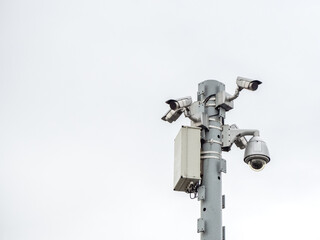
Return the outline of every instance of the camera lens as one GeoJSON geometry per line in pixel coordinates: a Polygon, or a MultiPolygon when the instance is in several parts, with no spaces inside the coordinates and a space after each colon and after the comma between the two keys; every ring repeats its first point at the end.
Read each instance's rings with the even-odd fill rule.
{"type": "Polygon", "coordinates": [[[258,87],[260,85],[256,82],[252,82],[254,83],[251,83],[250,88],[251,86],[251,90],[255,91],[258,87]]]}
{"type": "Polygon", "coordinates": [[[173,101],[171,102],[170,103],[170,107],[172,110],[176,110],[179,106],[179,104],[177,102],[173,101]]]}
{"type": "Polygon", "coordinates": [[[254,159],[250,161],[250,166],[253,170],[258,171],[262,170],[264,167],[266,163],[265,161],[258,159],[254,159]]]}

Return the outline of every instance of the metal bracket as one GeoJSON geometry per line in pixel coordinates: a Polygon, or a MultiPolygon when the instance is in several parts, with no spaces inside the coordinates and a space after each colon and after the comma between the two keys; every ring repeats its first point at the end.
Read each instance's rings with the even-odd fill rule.
{"type": "Polygon", "coordinates": [[[205,84],[201,83],[200,83],[198,87],[199,91],[198,92],[198,96],[203,95],[205,95],[205,84]]]}
{"type": "Polygon", "coordinates": [[[196,101],[189,107],[187,112],[185,112],[185,116],[189,118],[192,122],[192,126],[200,127],[204,127],[208,129],[209,123],[208,116],[205,112],[205,104],[200,101],[196,101]]]}
{"type": "Polygon", "coordinates": [[[232,144],[235,143],[240,149],[244,149],[247,145],[247,141],[244,136],[250,135],[255,136],[259,136],[259,131],[255,129],[238,129],[238,127],[234,124],[230,126],[228,125],[223,125],[222,128],[222,150],[225,151],[230,151],[232,144]]]}
{"type": "Polygon", "coordinates": [[[225,109],[221,107],[220,109],[219,107],[219,115],[220,117],[225,118],[226,109],[225,111],[225,109]]]}
{"type": "Polygon", "coordinates": [[[203,200],[205,200],[205,186],[202,186],[198,187],[198,201],[203,200]]]}
{"type": "Polygon", "coordinates": [[[225,195],[222,195],[222,209],[225,209],[225,195]]]}
{"type": "Polygon", "coordinates": [[[231,95],[225,92],[226,91],[221,91],[216,94],[216,107],[221,107],[225,109],[227,111],[228,111],[234,108],[234,106],[233,101],[229,101],[228,98],[230,98],[231,95]]]}
{"type": "Polygon", "coordinates": [[[226,160],[222,159],[220,161],[220,167],[219,172],[221,173],[222,172],[226,173],[227,169],[226,160]]]}
{"type": "Polygon", "coordinates": [[[204,222],[203,218],[199,218],[197,222],[197,231],[198,233],[203,232],[205,232],[205,220],[204,222]]]}
{"type": "Polygon", "coordinates": [[[225,240],[226,238],[225,230],[225,226],[223,226],[222,229],[222,240],[225,240]]]}

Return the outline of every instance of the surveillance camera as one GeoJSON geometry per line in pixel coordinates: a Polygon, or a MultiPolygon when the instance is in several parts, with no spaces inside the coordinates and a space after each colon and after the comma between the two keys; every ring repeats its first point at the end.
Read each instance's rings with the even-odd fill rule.
{"type": "Polygon", "coordinates": [[[190,106],[192,103],[192,98],[190,96],[186,97],[177,99],[171,99],[165,102],[171,106],[169,107],[173,110],[176,110],[181,108],[190,106]]]}
{"type": "Polygon", "coordinates": [[[242,89],[244,88],[250,90],[254,91],[257,90],[258,86],[263,82],[256,80],[254,80],[250,79],[241,77],[237,77],[237,81],[236,81],[239,88],[242,89]]]}
{"type": "Polygon", "coordinates": [[[253,136],[249,141],[246,148],[244,156],[244,162],[248,164],[254,171],[261,171],[270,160],[269,152],[266,144],[260,137],[256,136],[253,136]]]}
{"type": "Polygon", "coordinates": [[[171,123],[175,121],[179,118],[183,111],[182,109],[174,110],[170,109],[161,119],[165,121],[169,121],[167,122],[171,123]]]}

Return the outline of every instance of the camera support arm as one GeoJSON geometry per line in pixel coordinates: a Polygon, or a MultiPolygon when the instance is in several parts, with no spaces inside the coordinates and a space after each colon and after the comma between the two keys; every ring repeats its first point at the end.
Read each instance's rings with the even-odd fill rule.
{"type": "Polygon", "coordinates": [[[238,129],[238,127],[234,124],[230,126],[228,125],[223,125],[222,128],[222,150],[225,151],[230,151],[232,145],[234,142],[238,148],[242,149],[246,148],[247,144],[247,140],[246,140],[245,136],[259,136],[259,130],[253,129],[238,129]]]}
{"type": "Polygon", "coordinates": [[[244,88],[242,88],[238,86],[235,91],[234,95],[230,96],[225,99],[228,101],[232,101],[239,97],[240,91],[244,88]]]}

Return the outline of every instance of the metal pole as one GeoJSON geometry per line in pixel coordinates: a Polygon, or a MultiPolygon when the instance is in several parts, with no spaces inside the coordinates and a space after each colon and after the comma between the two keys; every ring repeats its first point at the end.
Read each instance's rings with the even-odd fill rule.
{"type": "Polygon", "coordinates": [[[203,227],[199,231],[199,221],[198,223],[198,230],[201,234],[201,240],[220,240],[224,239],[224,232],[222,228],[222,179],[221,172],[225,170],[225,161],[221,158],[222,134],[222,126],[224,122],[225,112],[224,108],[215,108],[215,96],[217,93],[225,90],[225,86],[220,82],[213,80],[206,80],[208,81],[201,82],[198,87],[198,101],[201,101],[205,103],[205,112],[208,116],[209,124],[209,129],[203,128],[201,132],[202,141],[201,148],[202,170],[202,182],[201,187],[204,192],[200,198],[201,202],[201,218],[199,219],[200,223],[203,227]]]}

